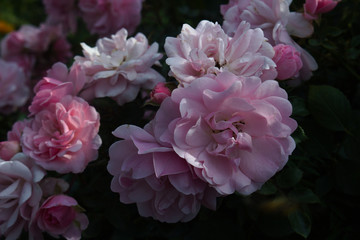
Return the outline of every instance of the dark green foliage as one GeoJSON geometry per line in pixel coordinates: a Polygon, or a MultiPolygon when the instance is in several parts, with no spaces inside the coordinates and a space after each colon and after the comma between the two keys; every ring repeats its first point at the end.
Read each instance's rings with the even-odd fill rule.
{"type": "MultiPolygon", "coordinates": [[[[92,102],[101,115],[101,124],[100,133],[103,141],[98,160],[91,163],[82,174],[74,175],[70,174],[63,177],[72,185],[68,194],[76,198],[80,205],[85,209],[90,221],[89,227],[83,234],[83,239],[135,239],[139,240],[164,239],[280,239],[284,240],[309,239],[350,240],[359,238],[360,234],[360,66],[360,0],[344,0],[331,12],[323,15],[318,22],[314,22],[315,31],[311,39],[300,39],[299,44],[310,52],[318,62],[319,68],[310,80],[293,89],[286,88],[293,107],[293,118],[297,120],[299,127],[293,134],[297,147],[284,168],[263,186],[261,190],[247,197],[235,194],[219,199],[217,212],[203,208],[195,219],[188,223],[167,224],[139,216],[135,205],[120,204],[118,195],[110,191],[111,176],[106,171],[109,146],[117,139],[110,133],[120,125],[126,123],[144,126],[146,121],[143,117],[145,110],[155,109],[150,106],[144,106],[144,102],[139,98],[133,102],[120,107],[110,99],[98,99],[92,102]]],[[[218,5],[227,3],[226,0],[205,1],[201,0],[146,0],[143,5],[142,22],[137,30],[144,33],[151,42],[158,42],[162,53],[166,35],[173,37],[179,34],[183,23],[187,23],[194,27],[203,19],[222,22],[218,5]]],[[[8,21],[18,28],[23,23],[40,24],[45,18],[45,14],[40,0],[0,0],[0,19],[8,21]]],[[[88,33],[83,22],[79,21],[79,33],[69,36],[75,55],[81,54],[80,41],[93,46],[97,38],[88,33]]],[[[0,116],[0,140],[6,140],[6,133],[17,119],[22,119],[26,115],[19,113],[8,116],[0,116]]],[[[163,57],[163,67],[158,69],[166,77],[169,70],[163,57]]],[[[294,0],[293,10],[300,10],[304,1],[294,0]]],[[[167,81],[174,81],[168,76],[167,81]]]]}

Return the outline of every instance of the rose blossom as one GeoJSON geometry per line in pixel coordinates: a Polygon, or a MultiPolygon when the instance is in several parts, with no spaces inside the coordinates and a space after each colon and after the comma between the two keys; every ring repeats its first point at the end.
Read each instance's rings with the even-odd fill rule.
{"type": "Polygon", "coordinates": [[[23,71],[17,64],[9,62],[4,61],[0,58],[0,113],[4,113],[7,114],[12,112],[18,108],[23,106],[25,104],[29,97],[30,90],[26,83],[26,79],[25,75],[23,71]]]}
{"type": "Polygon", "coordinates": [[[33,221],[31,231],[30,229],[31,235],[30,239],[43,239],[41,232],[46,232],[56,238],[60,235],[67,239],[75,240],[81,238],[81,232],[87,228],[89,222],[87,216],[83,213],[79,212],[76,208],[78,205],[77,201],[73,198],[65,195],[54,195],[45,200],[39,209],[33,221]]]}
{"type": "Polygon", "coordinates": [[[45,5],[45,9],[48,16],[46,22],[50,25],[55,25],[61,24],[65,33],[68,32],[75,33],[77,28],[77,11],[76,6],[74,0],[60,0],[62,1],[54,0],[42,0],[43,4],[45,5]]]}
{"type": "Polygon", "coordinates": [[[13,124],[12,129],[12,130],[7,133],[7,137],[8,141],[16,141],[20,143],[21,141],[21,137],[23,133],[24,128],[31,125],[31,120],[25,119],[24,120],[18,121],[13,124]]]}
{"type": "Polygon", "coordinates": [[[35,95],[29,108],[29,112],[33,115],[40,111],[52,103],[55,103],[61,100],[64,96],[69,95],[76,96],[82,88],[85,82],[85,75],[81,68],[79,65],[73,66],[69,73],[67,67],[63,63],[57,62],[51,69],[47,71],[47,76],[40,80],[34,88],[35,95]]]}
{"type": "Polygon", "coordinates": [[[123,125],[117,128],[113,133],[115,136],[125,139],[116,142],[109,148],[110,160],[107,169],[114,177],[111,183],[111,190],[120,194],[120,201],[127,204],[132,203],[136,203],[141,216],[148,217],[150,216],[162,222],[176,222],[180,221],[184,222],[189,221],[195,217],[203,204],[212,209],[215,209],[216,203],[216,192],[194,174],[193,167],[188,164],[174,152],[170,144],[164,143],[154,134],[152,123],[150,123],[143,129],[130,125],[123,125]]]}
{"type": "Polygon", "coordinates": [[[328,12],[334,9],[340,0],[306,0],[305,4],[304,5],[304,17],[309,20],[312,20],[317,19],[320,14],[328,12]]]}
{"type": "Polygon", "coordinates": [[[164,78],[157,72],[151,68],[154,64],[159,64],[158,60],[162,58],[162,54],[158,53],[158,43],[153,43],[150,47],[148,41],[144,35],[139,33],[134,37],[127,39],[127,31],[122,29],[110,38],[102,38],[97,41],[96,47],[92,48],[82,42],[83,52],[85,57],[75,57],[75,65],[81,65],[86,73],[87,79],[83,90],[79,95],[88,100],[97,97],[111,97],[120,105],[135,99],[139,92],[140,88],[151,89],[159,82],[164,82],[164,78]]]}
{"type": "Polygon", "coordinates": [[[165,99],[161,105],[154,119],[154,125],[158,126],[155,133],[161,141],[171,143],[172,147],[177,154],[193,167],[197,176],[207,182],[223,195],[231,194],[235,191],[244,194],[249,194],[260,188],[262,184],[268,180],[287,163],[288,157],[295,148],[295,141],[289,136],[297,127],[297,122],[290,118],[292,107],[287,98],[287,93],[280,87],[276,81],[270,80],[262,82],[258,77],[238,77],[226,71],[216,76],[209,76],[196,79],[187,88],[178,88],[173,91],[171,97],[165,99]]]}
{"type": "Polygon", "coordinates": [[[45,174],[45,171],[35,164],[32,160],[22,153],[18,153],[9,160],[5,161],[0,158],[0,229],[0,236],[4,236],[8,239],[17,239],[20,235],[24,227],[26,230],[30,221],[35,216],[42,194],[42,192],[38,184],[45,174]]]}
{"type": "Polygon", "coordinates": [[[298,75],[299,71],[302,67],[302,62],[300,57],[300,53],[293,47],[289,45],[279,44],[274,47],[275,53],[275,57],[274,55],[273,60],[277,65],[276,69],[278,73],[277,78],[277,79],[282,80],[288,79],[292,77],[296,77],[298,75]]]}
{"type": "Polygon", "coordinates": [[[82,172],[85,168],[87,164],[97,158],[97,151],[101,144],[101,140],[98,134],[99,126],[99,115],[94,108],[90,106],[87,102],[80,98],[67,95],[58,102],[49,104],[46,108],[36,114],[30,125],[24,128],[21,141],[24,153],[28,155],[36,161],[36,163],[48,170],[53,170],[62,173],[66,173],[70,172],[77,173],[82,172]]]}
{"type": "Polygon", "coordinates": [[[242,76],[259,76],[262,80],[272,79],[276,77],[275,63],[270,59],[274,56],[274,51],[272,47],[266,40],[261,29],[251,29],[248,23],[242,22],[238,27],[235,34],[232,38],[226,35],[219,24],[203,20],[198,25],[195,30],[185,23],[180,33],[177,38],[167,37],[164,48],[168,57],[165,62],[170,66],[170,71],[169,75],[173,76],[183,85],[188,84],[196,78],[209,74],[216,74],[223,71],[229,71],[242,76]]]}
{"type": "MultiPolygon", "coordinates": [[[[313,57],[305,50],[300,47],[290,36],[290,35],[302,38],[309,37],[313,32],[313,25],[300,13],[294,12],[290,12],[289,7],[292,1],[293,0],[231,0],[227,5],[221,5],[221,12],[224,17],[223,27],[225,32],[231,36],[233,36],[237,28],[242,21],[247,21],[251,26],[251,28],[261,28],[264,32],[265,36],[273,46],[280,44],[292,45],[297,51],[301,53],[301,59],[303,63],[303,67],[300,72],[298,80],[308,80],[311,76],[313,71],[317,70],[317,64],[313,57]]],[[[296,84],[300,83],[290,80],[296,84]]]]}
{"type": "Polygon", "coordinates": [[[70,45],[63,34],[60,26],[50,26],[42,24],[39,28],[29,25],[24,25],[17,31],[9,33],[1,42],[1,55],[4,60],[15,62],[22,67],[27,75],[35,77],[42,76],[46,70],[50,68],[52,64],[59,61],[66,62],[72,55],[70,49],[70,45]]]}
{"type": "Polygon", "coordinates": [[[115,33],[122,28],[126,28],[130,35],[134,32],[136,27],[140,23],[141,17],[142,0],[115,0],[117,1],[109,0],[80,0],[78,5],[82,14],[83,19],[91,33],[94,34],[96,33],[102,36],[110,35],[115,33]]]}
{"type": "Polygon", "coordinates": [[[171,90],[165,85],[167,84],[163,82],[159,82],[150,93],[150,97],[151,101],[157,104],[161,104],[162,101],[167,97],[171,95],[171,90]]]}

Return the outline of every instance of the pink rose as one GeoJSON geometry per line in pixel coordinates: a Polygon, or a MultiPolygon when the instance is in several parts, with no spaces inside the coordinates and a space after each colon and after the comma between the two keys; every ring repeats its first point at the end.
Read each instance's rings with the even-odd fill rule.
{"type": "Polygon", "coordinates": [[[224,17],[223,27],[226,33],[233,36],[239,24],[243,21],[248,22],[251,26],[251,28],[260,28],[264,31],[265,37],[269,40],[271,44],[274,44],[272,34],[276,25],[280,24],[284,26],[288,29],[290,34],[299,37],[309,37],[313,32],[313,25],[303,17],[302,14],[294,12],[290,12],[289,7],[292,1],[276,0],[232,0],[226,5],[221,5],[221,12],[224,17]],[[297,18],[295,23],[292,18],[297,18]],[[291,26],[296,23],[296,26],[291,26]]]}
{"type": "Polygon", "coordinates": [[[188,164],[174,152],[170,144],[162,142],[154,133],[152,123],[150,123],[143,129],[129,125],[123,125],[117,128],[113,133],[115,136],[125,139],[114,143],[109,149],[110,159],[108,166],[108,170],[114,177],[111,184],[112,191],[120,193],[120,201],[127,204],[132,203],[136,203],[141,216],[148,217],[150,216],[160,221],[173,223],[180,221],[184,222],[189,221],[196,216],[202,204],[215,210],[217,193],[194,174],[194,170],[192,166],[188,164]]]}
{"type": "Polygon", "coordinates": [[[57,62],[59,63],[54,64],[52,68],[47,71],[47,76],[40,80],[34,88],[35,95],[29,108],[30,115],[33,115],[45,108],[51,103],[55,103],[59,101],[67,95],[77,95],[83,86],[85,82],[85,75],[80,66],[74,66],[68,74],[68,68],[63,63],[57,62]]]}
{"type": "Polygon", "coordinates": [[[263,80],[272,79],[276,76],[275,63],[270,59],[274,56],[274,51],[272,47],[266,40],[261,29],[251,29],[248,23],[242,22],[237,28],[233,38],[227,36],[219,24],[203,20],[198,25],[195,29],[186,24],[184,24],[180,34],[176,38],[170,37],[166,37],[165,48],[167,56],[166,63],[171,66],[169,75],[174,77],[184,86],[190,83],[197,78],[210,74],[216,74],[223,71],[229,71],[242,76],[260,76],[263,80]]]}
{"type": "Polygon", "coordinates": [[[8,239],[18,239],[23,229],[27,229],[31,220],[35,215],[41,199],[42,193],[41,189],[38,183],[45,176],[45,171],[35,164],[32,160],[22,153],[18,153],[9,160],[5,161],[0,158],[0,194],[1,198],[0,205],[0,236],[4,236],[8,239]]]}
{"type": "Polygon", "coordinates": [[[320,14],[328,12],[334,9],[340,0],[306,0],[305,4],[304,5],[304,17],[309,20],[312,20],[317,19],[320,14]]]}
{"type": "Polygon", "coordinates": [[[23,71],[17,64],[11,62],[7,62],[0,59],[0,113],[8,114],[14,111],[18,108],[23,106],[27,101],[29,97],[30,93],[30,89],[27,85],[27,80],[23,71]]]}
{"type": "Polygon", "coordinates": [[[75,2],[74,0],[64,0],[60,1],[56,0],[43,0],[43,3],[45,6],[46,13],[48,14],[46,22],[50,25],[55,25],[61,24],[65,33],[68,32],[75,33],[77,28],[77,11],[76,7],[75,2]]]}
{"type": "Polygon", "coordinates": [[[30,25],[23,25],[19,30],[8,34],[1,42],[1,55],[4,60],[15,62],[24,69],[25,73],[29,76],[37,77],[43,75],[47,69],[51,67],[53,63],[60,61],[65,63],[72,55],[70,45],[67,41],[61,29],[61,26],[54,26],[42,25],[38,28],[30,25]]]}
{"type": "Polygon", "coordinates": [[[85,72],[87,79],[83,90],[79,95],[89,101],[94,98],[109,97],[114,99],[120,106],[135,99],[139,93],[140,89],[151,89],[159,82],[164,82],[164,78],[152,68],[153,65],[161,63],[157,62],[162,58],[162,54],[158,53],[158,44],[154,43],[149,46],[147,38],[143,34],[139,33],[134,37],[127,39],[127,31],[123,28],[110,38],[102,38],[97,41],[96,47],[92,48],[82,42],[83,52],[85,57],[75,57],[76,61],[74,65],[81,65],[85,72]]]}
{"type": "Polygon", "coordinates": [[[282,80],[283,80],[298,76],[299,72],[303,65],[301,59],[301,55],[293,46],[281,44],[279,44],[274,47],[275,53],[275,57],[274,55],[273,60],[277,65],[276,69],[278,73],[277,78],[277,79],[282,80]]]}
{"type": "Polygon", "coordinates": [[[118,0],[114,1],[110,0],[80,0],[78,5],[82,14],[83,19],[92,34],[98,34],[101,36],[107,36],[115,33],[122,28],[126,28],[130,35],[134,33],[135,29],[140,22],[141,18],[142,0],[118,0]]]}
{"type": "Polygon", "coordinates": [[[85,168],[87,164],[97,158],[97,151],[101,144],[101,140],[98,134],[100,122],[99,121],[99,115],[93,107],[89,106],[87,102],[80,98],[67,95],[58,102],[51,103],[44,109],[36,114],[30,125],[24,128],[21,141],[24,153],[35,159],[36,163],[48,170],[53,170],[62,173],[66,173],[70,172],[77,173],[82,172],[85,168]]]}
{"type": "Polygon", "coordinates": [[[21,151],[20,144],[18,141],[3,141],[1,142],[0,143],[0,159],[5,160],[9,160],[17,153],[21,151]]]}
{"type": "Polygon", "coordinates": [[[196,79],[187,88],[178,88],[173,91],[171,97],[165,99],[161,105],[154,119],[155,134],[162,141],[170,144],[179,157],[183,159],[192,166],[196,175],[223,195],[231,194],[236,191],[242,194],[249,194],[260,188],[262,184],[271,178],[275,173],[283,168],[295,147],[295,143],[290,135],[297,128],[297,123],[289,117],[292,112],[292,105],[287,99],[287,93],[280,87],[276,81],[270,80],[262,82],[258,77],[238,77],[226,71],[216,76],[210,76],[196,79]]]}
{"type": "Polygon", "coordinates": [[[7,137],[8,141],[14,141],[21,142],[21,137],[23,133],[24,128],[31,125],[31,120],[23,119],[25,120],[15,122],[12,127],[12,130],[7,133],[7,137]]]}
{"type": "Polygon", "coordinates": [[[312,75],[312,71],[317,70],[317,64],[314,58],[297,44],[291,37],[292,36],[303,38],[311,36],[313,32],[313,24],[303,16],[303,14],[295,12],[290,12],[289,7],[292,1],[276,0],[232,0],[227,4],[221,6],[221,12],[224,17],[223,27],[225,32],[231,36],[233,36],[237,28],[243,20],[244,21],[248,22],[252,28],[262,28],[264,35],[272,45],[283,44],[290,45],[296,48],[301,54],[301,59],[303,63],[303,67],[300,71],[299,76],[295,79],[290,81],[292,85],[297,85],[303,80],[308,80],[312,75]]]}
{"type": "Polygon", "coordinates": [[[71,197],[64,195],[56,195],[52,196],[45,200],[39,209],[33,222],[34,226],[32,226],[31,230],[31,234],[34,239],[44,239],[39,231],[46,232],[56,238],[60,235],[69,240],[76,240],[81,238],[81,232],[88,227],[88,219],[84,213],[79,212],[76,208],[78,205],[77,201],[71,197]]]}
{"type": "Polygon", "coordinates": [[[171,91],[166,85],[164,82],[159,82],[150,93],[150,97],[151,101],[157,104],[161,104],[162,101],[167,97],[171,95],[171,91]]]}

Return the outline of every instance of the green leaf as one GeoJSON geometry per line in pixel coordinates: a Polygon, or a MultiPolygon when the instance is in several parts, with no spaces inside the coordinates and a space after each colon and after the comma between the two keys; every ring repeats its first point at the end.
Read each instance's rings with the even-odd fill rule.
{"type": "Polygon", "coordinates": [[[268,181],[268,182],[265,183],[259,191],[260,194],[265,195],[271,195],[277,192],[277,189],[275,185],[268,181]]]}
{"type": "Polygon", "coordinates": [[[351,121],[351,106],[344,94],[337,89],[333,87],[325,85],[320,86],[310,86],[309,97],[308,102],[310,111],[319,124],[324,127],[330,130],[337,131],[348,131],[348,128],[351,121]]]}
{"type": "Polygon", "coordinates": [[[316,194],[311,190],[307,188],[299,188],[292,190],[289,194],[289,198],[301,203],[316,203],[320,202],[320,200],[316,194]]]}
{"type": "Polygon", "coordinates": [[[278,174],[277,181],[278,186],[282,188],[289,188],[294,186],[301,180],[303,173],[300,169],[295,166],[293,166],[285,169],[278,174]]]}
{"type": "Polygon", "coordinates": [[[311,221],[310,217],[306,214],[302,212],[298,211],[294,211],[296,212],[291,213],[288,217],[291,226],[294,231],[303,237],[306,238],[309,236],[311,229],[311,221]]]}
{"type": "Polygon", "coordinates": [[[294,139],[296,144],[298,144],[308,139],[308,138],[305,133],[304,129],[299,125],[298,127],[292,135],[293,139],[294,139]]]}
{"type": "Polygon", "coordinates": [[[310,114],[307,108],[306,107],[305,100],[303,98],[297,97],[292,97],[288,100],[290,100],[293,107],[292,117],[293,116],[297,116],[304,117],[310,114]]]}

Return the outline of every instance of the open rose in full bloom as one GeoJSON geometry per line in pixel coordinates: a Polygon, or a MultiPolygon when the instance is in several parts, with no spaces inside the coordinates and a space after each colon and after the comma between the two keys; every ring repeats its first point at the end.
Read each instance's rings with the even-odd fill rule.
{"type": "Polygon", "coordinates": [[[87,216],[79,211],[76,207],[78,205],[77,201],[73,198],[69,196],[63,195],[55,195],[46,199],[42,204],[37,212],[30,229],[30,233],[31,239],[39,240],[43,239],[41,232],[46,232],[53,236],[57,238],[60,235],[69,240],[76,240],[81,239],[81,234],[82,230],[86,229],[89,222],[87,216]]]}
{"type": "Polygon", "coordinates": [[[95,47],[91,48],[82,42],[84,57],[75,57],[76,61],[74,65],[81,65],[85,72],[87,79],[83,90],[79,95],[87,100],[95,98],[108,97],[114,99],[120,106],[135,99],[141,89],[146,89],[150,90],[159,82],[164,82],[164,78],[156,71],[151,67],[155,64],[159,64],[158,60],[162,59],[162,54],[158,53],[158,44],[154,43],[149,46],[147,38],[143,34],[139,33],[134,37],[127,39],[127,30],[122,29],[110,38],[103,38],[98,40],[95,47]]]}
{"type": "Polygon", "coordinates": [[[13,240],[18,239],[23,229],[27,229],[30,222],[35,215],[39,205],[42,196],[42,192],[38,182],[45,176],[45,171],[34,163],[34,161],[22,153],[18,153],[9,160],[0,159],[0,236],[5,236],[7,240],[13,240]]]}
{"type": "Polygon", "coordinates": [[[228,72],[223,72],[216,76],[209,75],[195,80],[185,88],[178,88],[173,91],[171,97],[166,98],[162,103],[154,119],[155,133],[161,141],[170,143],[176,154],[192,166],[196,175],[223,195],[231,194],[235,191],[244,194],[249,194],[258,189],[278,171],[282,169],[295,147],[295,143],[290,134],[297,128],[297,123],[289,117],[292,112],[292,107],[287,98],[287,92],[278,86],[278,82],[272,80],[262,81],[257,77],[240,77],[228,72]]]}
{"type": "Polygon", "coordinates": [[[113,177],[111,185],[112,191],[120,193],[120,201],[127,204],[132,203],[136,203],[140,215],[146,217],[150,216],[162,222],[187,222],[194,218],[197,214],[202,204],[214,210],[215,210],[217,193],[198,177],[194,173],[193,167],[175,153],[169,143],[162,142],[157,134],[155,135],[153,127],[164,127],[162,126],[154,126],[151,122],[143,129],[130,125],[123,125],[117,128],[113,134],[118,137],[124,139],[114,143],[109,149],[110,159],[107,169],[113,177]]]}
{"type": "Polygon", "coordinates": [[[184,24],[180,34],[176,38],[170,37],[166,37],[165,48],[167,56],[166,63],[169,65],[171,70],[169,74],[177,79],[181,84],[185,86],[195,79],[208,74],[216,74],[223,71],[229,71],[237,75],[246,76],[258,76],[263,80],[274,79],[276,76],[275,63],[271,60],[274,54],[273,48],[267,41],[261,29],[251,29],[248,23],[242,22],[238,27],[234,36],[229,38],[225,33],[219,24],[203,20],[198,25],[195,29],[186,24],[184,24]]]}
{"type": "Polygon", "coordinates": [[[115,33],[122,28],[126,28],[130,35],[134,33],[135,29],[140,22],[141,18],[142,0],[80,0],[78,5],[82,15],[83,19],[87,25],[88,28],[92,34],[98,34],[101,36],[108,36],[115,33]]]}
{"type": "Polygon", "coordinates": [[[51,103],[41,111],[37,113],[28,126],[24,128],[21,140],[23,152],[35,160],[37,164],[43,167],[47,170],[53,170],[63,174],[69,172],[78,173],[83,171],[89,162],[97,159],[97,151],[101,144],[101,140],[98,134],[100,122],[99,121],[99,115],[96,110],[81,98],[68,95],[57,102],[51,103]]]}

